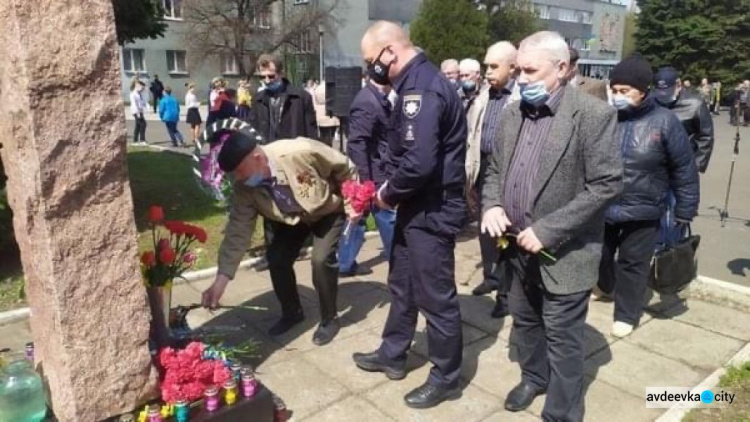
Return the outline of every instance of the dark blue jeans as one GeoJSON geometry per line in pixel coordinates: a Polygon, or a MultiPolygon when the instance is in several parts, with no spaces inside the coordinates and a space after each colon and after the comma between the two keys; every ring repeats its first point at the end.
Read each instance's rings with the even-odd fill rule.
{"type": "Polygon", "coordinates": [[[183,137],[177,128],[178,122],[168,122],[164,121],[167,128],[169,136],[174,146],[184,143],[183,137]]]}
{"type": "MultiPolygon", "coordinates": [[[[354,227],[350,228],[348,236],[342,236],[340,241],[339,250],[339,263],[341,272],[350,272],[355,270],[357,266],[356,258],[364,242],[365,226],[365,220],[364,218],[354,227]]],[[[390,260],[396,213],[394,210],[383,210],[373,206],[371,211],[376,223],[383,245],[383,249],[386,255],[386,259],[390,260]]]]}

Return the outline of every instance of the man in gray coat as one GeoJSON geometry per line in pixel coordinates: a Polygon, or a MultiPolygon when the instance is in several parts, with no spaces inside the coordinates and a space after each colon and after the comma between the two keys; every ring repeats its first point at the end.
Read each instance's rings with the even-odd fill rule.
{"type": "Polygon", "coordinates": [[[584,330],[590,292],[597,280],[602,248],[605,208],[622,190],[622,166],[614,133],[616,121],[615,110],[602,101],[564,84],[570,61],[567,44],[556,32],[543,31],[530,36],[521,43],[517,58],[522,101],[504,110],[496,150],[491,159],[482,193],[482,230],[496,237],[505,235],[510,241],[501,261],[505,276],[512,281],[508,299],[518,343],[522,380],[506,397],[505,409],[518,412],[528,407],[537,395],[548,393],[542,415],[544,420],[567,421],[582,421],[583,410],[584,330]]]}

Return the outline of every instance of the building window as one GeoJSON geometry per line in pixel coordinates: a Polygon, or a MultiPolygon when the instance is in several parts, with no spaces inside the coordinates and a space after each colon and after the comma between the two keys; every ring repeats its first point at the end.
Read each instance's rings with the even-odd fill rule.
{"type": "Polygon", "coordinates": [[[581,46],[580,51],[590,51],[590,40],[588,39],[581,39],[581,46]]]}
{"type": "Polygon", "coordinates": [[[293,4],[295,5],[308,4],[309,4],[309,0],[294,0],[293,4]]]}
{"type": "Polygon", "coordinates": [[[163,0],[162,3],[165,13],[164,17],[167,19],[182,20],[182,7],[181,0],[163,0]]]}
{"type": "Polygon", "coordinates": [[[550,7],[546,5],[542,5],[537,4],[535,7],[540,19],[544,19],[546,20],[550,19],[550,7]]]}
{"type": "Polygon", "coordinates": [[[124,71],[129,72],[143,72],[146,70],[144,60],[144,49],[123,49],[123,67],[124,71]]]}
{"type": "Polygon", "coordinates": [[[222,74],[227,75],[238,75],[239,71],[237,63],[236,58],[233,54],[221,54],[221,70],[222,74]]]}
{"type": "Polygon", "coordinates": [[[255,9],[255,11],[253,19],[253,23],[255,27],[263,29],[271,29],[271,11],[270,6],[262,6],[255,9]]]}
{"type": "Polygon", "coordinates": [[[168,73],[188,74],[186,63],[186,51],[169,50],[166,52],[167,56],[167,63],[168,73]]]}
{"type": "Polygon", "coordinates": [[[313,47],[311,39],[311,34],[308,30],[307,32],[300,33],[296,39],[295,43],[297,48],[297,53],[310,53],[313,51],[313,47]]]}
{"type": "Polygon", "coordinates": [[[585,24],[592,24],[592,12],[580,11],[580,12],[576,12],[580,15],[578,16],[577,17],[579,22],[585,24]]]}
{"type": "Polygon", "coordinates": [[[558,20],[568,22],[576,22],[576,11],[569,9],[559,8],[558,11],[558,20]]]}

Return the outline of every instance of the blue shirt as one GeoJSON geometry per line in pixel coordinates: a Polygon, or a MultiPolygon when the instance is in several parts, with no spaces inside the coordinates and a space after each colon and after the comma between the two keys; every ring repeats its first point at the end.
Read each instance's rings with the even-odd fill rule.
{"type": "Polygon", "coordinates": [[[180,109],[178,101],[170,94],[165,93],[159,102],[158,108],[160,117],[162,121],[167,122],[178,122],[180,115],[180,109]]]}

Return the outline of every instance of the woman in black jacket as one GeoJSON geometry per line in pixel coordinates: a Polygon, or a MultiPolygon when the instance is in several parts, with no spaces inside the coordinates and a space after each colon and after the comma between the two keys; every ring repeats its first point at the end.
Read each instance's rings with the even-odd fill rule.
{"type": "Polygon", "coordinates": [[[620,141],[624,172],[622,193],[607,211],[604,247],[600,271],[599,285],[605,292],[614,290],[615,307],[612,336],[625,338],[637,326],[642,315],[650,263],[658,235],[660,217],[665,212],[667,194],[672,191],[676,199],[674,214],[679,223],[689,223],[696,214],[699,201],[699,177],[688,136],[678,118],[669,110],[659,106],[649,92],[649,85],[653,77],[650,64],[642,57],[632,57],[622,61],[612,70],[610,83],[613,104],[618,110],[617,135],[620,141]]]}

